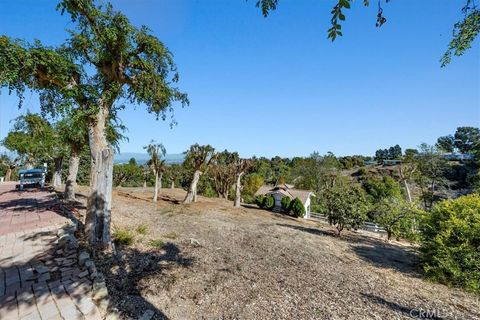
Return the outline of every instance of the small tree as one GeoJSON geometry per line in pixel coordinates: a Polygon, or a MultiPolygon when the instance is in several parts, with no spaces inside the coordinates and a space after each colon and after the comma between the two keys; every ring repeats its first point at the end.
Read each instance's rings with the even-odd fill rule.
{"type": "Polygon", "coordinates": [[[242,191],[241,179],[244,174],[251,166],[251,161],[246,159],[239,159],[238,157],[234,163],[235,182],[236,180],[235,187],[235,194],[234,207],[238,208],[240,207],[241,197],[241,189],[242,191]]]}
{"type": "Polygon", "coordinates": [[[335,225],[339,236],[344,229],[357,229],[366,219],[366,214],[368,210],[368,205],[365,194],[361,187],[352,183],[348,182],[341,185],[337,185],[324,191],[323,196],[329,222],[331,225],[335,225]]]}
{"type": "Polygon", "coordinates": [[[215,189],[218,194],[225,199],[227,199],[231,188],[234,183],[236,175],[235,174],[235,164],[238,160],[239,156],[237,152],[231,152],[224,150],[223,152],[219,152],[212,163],[210,169],[209,175],[213,176],[212,177],[215,189]]]}
{"type": "Polygon", "coordinates": [[[392,236],[409,238],[413,237],[412,230],[416,230],[412,224],[416,221],[415,217],[418,211],[413,205],[398,197],[388,197],[381,200],[374,208],[374,221],[379,225],[384,228],[387,233],[387,240],[390,240],[392,236]]]}
{"type": "Polygon", "coordinates": [[[150,156],[150,159],[147,164],[152,171],[155,177],[155,182],[153,202],[157,202],[158,194],[158,189],[161,188],[161,180],[163,176],[163,173],[165,169],[165,160],[160,159],[165,156],[166,150],[162,143],[157,144],[153,139],[150,144],[144,147],[147,151],[150,156]]]}
{"type": "Polygon", "coordinates": [[[193,172],[193,176],[186,196],[183,203],[191,203],[196,201],[197,191],[197,185],[201,175],[208,169],[213,160],[215,160],[216,155],[215,153],[215,149],[209,145],[203,145],[195,144],[191,146],[189,150],[185,152],[186,157],[185,158],[184,165],[189,171],[193,172]]]}
{"type": "Polygon", "coordinates": [[[415,173],[415,181],[420,188],[424,207],[427,210],[431,210],[436,199],[436,188],[443,183],[445,179],[444,177],[444,173],[446,166],[446,160],[442,158],[436,147],[425,144],[420,145],[420,152],[414,159],[416,168],[415,173]]]}

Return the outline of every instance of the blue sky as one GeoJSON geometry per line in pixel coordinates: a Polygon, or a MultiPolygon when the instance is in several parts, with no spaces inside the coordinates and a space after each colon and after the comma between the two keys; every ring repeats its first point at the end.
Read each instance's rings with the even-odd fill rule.
{"type": "MultiPolygon", "coordinates": [[[[440,68],[439,60],[450,39],[453,24],[461,18],[460,8],[465,1],[439,0],[412,0],[392,1],[384,6],[384,13],[388,21],[381,29],[375,28],[376,6],[364,8],[358,0],[347,13],[347,20],[343,25],[344,36],[333,43],[326,38],[331,8],[336,1],[318,0],[281,0],[278,9],[265,20],[255,5],[256,0],[114,0],[114,7],[124,12],[135,25],[147,25],[172,51],[181,76],[180,88],[189,94],[190,106],[183,109],[177,107],[174,115],[179,124],[171,130],[168,122],[157,121],[140,106],[128,106],[120,115],[129,132],[129,142],[122,143],[121,152],[143,152],[142,147],[152,139],[163,142],[169,153],[179,153],[195,142],[212,145],[217,148],[239,151],[242,156],[260,155],[305,156],[316,150],[322,153],[331,151],[338,155],[357,154],[372,155],[376,149],[398,144],[405,148],[418,146],[421,142],[434,143],[438,136],[453,133],[457,126],[480,126],[480,52],[478,38],[473,48],[446,68],[440,68]]],[[[48,44],[57,45],[67,37],[65,29],[72,25],[55,11],[56,1],[23,0],[19,1],[0,0],[0,33],[29,40],[37,38],[48,44]]],[[[38,111],[38,97],[28,93],[23,110],[17,110],[17,99],[3,90],[0,96],[0,139],[6,135],[11,125],[10,120],[27,110],[38,111]]]]}

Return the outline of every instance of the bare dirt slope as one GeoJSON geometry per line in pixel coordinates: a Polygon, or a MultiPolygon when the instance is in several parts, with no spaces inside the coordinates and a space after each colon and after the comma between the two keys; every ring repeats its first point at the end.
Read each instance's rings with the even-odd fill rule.
{"type": "Polygon", "coordinates": [[[183,190],[162,189],[164,199],[156,204],[149,202],[153,194],[142,189],[122,189],[114,191],[113,224],[116,229],[128,229],[136,235],[134,245],[120,247],[121,259],[104,259],[97,263],[106,275],[109,289],[117,308],[125,318],[136,317],[149,308],[156,312],[155,318],[184,319],[402,319],[427,311],[434,312],[437,317],[448,319],[480,319],[480,297],[425,281],[415,265],[417,258],[412,248],[401,244],[388,244],[384,240],[364,234],[348,233],[341,239],[334,236],[331,227],[292,219],[253,208],[233,209],[230,201],[200,197],[199,202],[188,206],[176,203],[184,197],[183,190]],[[145,236],[134,230],[140,225],[148,227],[145,236]],[[155,247],[151,240],[158,240],[155,247]]]}

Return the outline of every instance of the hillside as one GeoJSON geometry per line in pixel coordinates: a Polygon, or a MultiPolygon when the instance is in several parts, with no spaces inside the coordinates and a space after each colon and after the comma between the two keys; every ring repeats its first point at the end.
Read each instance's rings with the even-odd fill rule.
{"type": "Polygon", "coordinates": [[[112,219],[114,230],[127,230],[135,237],[132,245],[118,245],[118,258],[98,257],[97,266],[107,278],[107,285],[114,304],[125,319],[139,317],[146,309],[154,310],[160,319],[402,319],[422,310],[434,310],[443,318],[475,319],[480,317],[478,298],[459,290],[425,281],[417,265],[417,257],[413,246],[396,242],[389,243],[367,233],[347,232],[341,239],[335,236],[330,226],[287,217],[254,208],[232,209],[232,202],[199,196],[198,202],[190,205],[179,204],[186,193],[179,189],[161,189],[161,200],[156,204],[151,202],[152,192],[141,188],[119,188],[114,191],[112,219]]]}

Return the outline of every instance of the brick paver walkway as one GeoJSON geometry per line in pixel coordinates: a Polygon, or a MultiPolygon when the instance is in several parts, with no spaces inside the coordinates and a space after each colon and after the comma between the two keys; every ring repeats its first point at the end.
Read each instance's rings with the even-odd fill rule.
{"type": "Polygon", "coordinates": [[[43,319],[100,319],[100,314],[90,296],[92,285],[89,272],[86,267],[80,268],[77,261],[78,253],[76,249],[69,250],[59,248],[57,232],[66,225],[68,219],[51,210],[55,203],[54,199],[49,192],[37,189],[17,191],[14,183],[0,183],[0,319],[43,319]]]}

